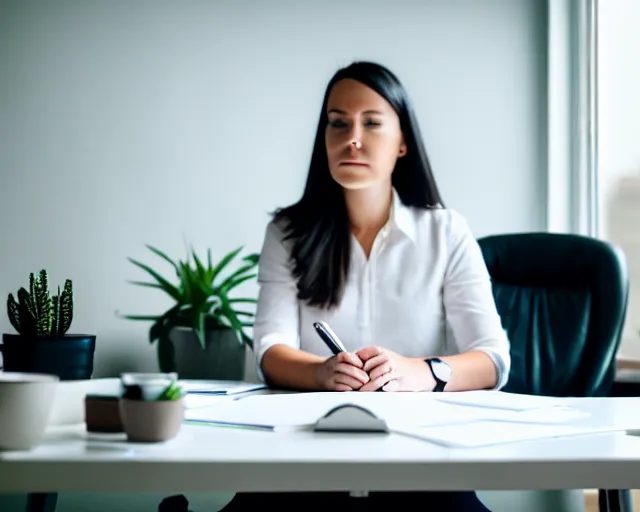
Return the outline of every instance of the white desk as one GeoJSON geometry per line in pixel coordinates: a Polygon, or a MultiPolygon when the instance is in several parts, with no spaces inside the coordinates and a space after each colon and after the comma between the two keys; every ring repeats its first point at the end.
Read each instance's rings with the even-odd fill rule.
{"type": "MultiPolygon", "coordinates": [[[[76,491],[161,492],[218,491],[421,490],[502,490],[595,488],[606,489],[640,489],[640,438],[622,433],[610,433],[514,444],[477,449],[450,449],[400,435],[322,434],[307,432],[281,433],[243,430],[202,425],[184,425],[178,437],[164,444],[152,445],[127,443],[121,434],[99,435],[85,433],[83,426],[52,428],[41,445],[29,452],[7,452],[0,454],[0,492],[23,492],[38,493],[76,491]]],[[[640,425],[640,398],[590,399],[584,402],[594,413],[594,421],[606,421],[631,427],[640,425]]]]}

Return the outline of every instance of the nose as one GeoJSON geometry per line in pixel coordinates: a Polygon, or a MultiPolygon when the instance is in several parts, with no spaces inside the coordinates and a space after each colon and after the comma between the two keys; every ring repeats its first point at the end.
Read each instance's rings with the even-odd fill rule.
{"type": "Polygon", "coordinates": [[[349,143],[352,141],[359,141],[361,140],[362,132],[362,128],[359,123],[355,122],[353,124],[352,122],[350,129],[346,132],[347,138],[347,142],[349,143]]]}
{"type": "Polygon", "coordinates": [[[353,153],[359,151],[362,146],[361,136],[362,138],[362,130],[360,126],[355,125],[348,131],[346,141],[345,141],[348,146],[349,151],[353,153]]]}

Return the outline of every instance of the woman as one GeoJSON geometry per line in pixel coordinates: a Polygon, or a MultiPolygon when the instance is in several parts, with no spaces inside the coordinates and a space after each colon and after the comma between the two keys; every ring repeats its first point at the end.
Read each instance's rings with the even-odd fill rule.
{"type": "MultiPolygon", "coordinates": [[[[502,388],[506,381],[510,365],[509,344],[494,303],[489,276],[479,248],[462,215],[444,207],[421,139],[418,125],[402,85],[388,69],[374,63],[357,62],[336,72],[326,89],[304,194],[298,202],[277,212],[267,228],[259,267],[260,292],[254,332],[257,366],[260,376],[273,387],[297,390],[346,391],[453,391],[502,388]],[[333,357],[312,324],[325,320],[342,341],[347,351],[333,357]]],[[[348,493],[237,495],[225,510],[238,510],[252,503],[271,503],[302,508],[307,503],[347,506],[364,503],[362,498],[350,498],[348,493]]],[[[421,509],[437,506],[437,510],[487,510],[472,492],[466,493],[418,493],[421,509]]],[[[417,493],[372,493],[365,499],[369,504],[394,503],[408,494],[414,500],[417,493]]]]}

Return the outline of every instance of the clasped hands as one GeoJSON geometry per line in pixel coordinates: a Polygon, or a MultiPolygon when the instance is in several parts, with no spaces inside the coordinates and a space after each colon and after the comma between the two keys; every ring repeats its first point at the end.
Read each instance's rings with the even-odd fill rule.
{"type": "Polygon", "coordinates": [[[435,383],[426,364],[422,360],[403,357],[389,350],[374,346],[368,346],[354,353],[342,352],[328,359],[323,363],[318,372],[318,378],[323,389],[339,391],[376,391],[380,389],[384,391],[421,391],[433,388],[435,383]]]}

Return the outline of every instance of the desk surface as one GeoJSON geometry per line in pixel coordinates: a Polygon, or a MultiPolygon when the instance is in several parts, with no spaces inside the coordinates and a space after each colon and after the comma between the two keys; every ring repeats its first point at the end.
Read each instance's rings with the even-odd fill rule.
{"type": "MultiPolygon", "coordinates": [[[[452,449],[396,434],[321,434],[309,432],[270,432],[185,424],[177,438],[162,444],[127,443],[123,434],[87,434],[83,426],[51,428],[44,443],[28,452],[6,452],[0,454],[0,492],[106,491],[137,492],[336,490],[403,490],[640,488],[640,438],[622,433],[610,433],[504,445],[477,449],[452,449]]],[[[613,399],[587,399],[581,403],[597,415],[619,425],[640,426],[640,398],[617,398],[613,399]]]]}

